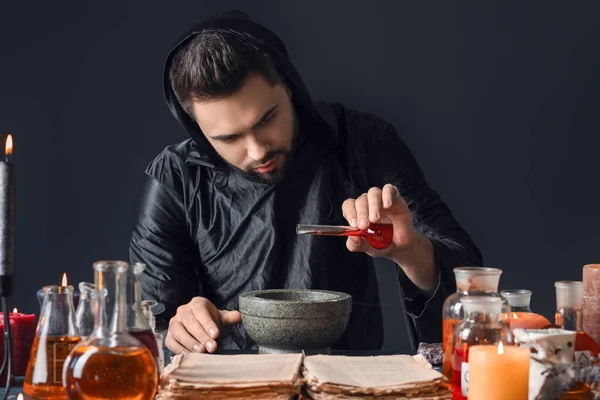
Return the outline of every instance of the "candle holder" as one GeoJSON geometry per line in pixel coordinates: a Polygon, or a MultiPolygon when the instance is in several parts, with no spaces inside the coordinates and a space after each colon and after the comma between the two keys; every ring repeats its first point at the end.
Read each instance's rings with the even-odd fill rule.
{"type": "Polygon", "coordinates": [[[0,301],[2,310],[4,314],[4,338],[5,348],[4,357],[0,371],[1,376],[6,370],[6,384],[3,399],[7,399],[13,380],[13,369],[12,336],[9,312],[7,302],[8,297],[12,294],[14,283],[14,255],[15,233],[16,222],[15,219],[15,195],[16,193],[15,174],[11,159],[13,151],[13,142],[12,135],[8,134],[6,138],[5,147],[5,160],[0,162],[0,301]]]}

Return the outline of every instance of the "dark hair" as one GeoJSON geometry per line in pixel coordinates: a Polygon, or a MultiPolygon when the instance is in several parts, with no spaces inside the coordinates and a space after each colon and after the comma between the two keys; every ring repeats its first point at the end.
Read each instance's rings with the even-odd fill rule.
{"type": "Polygon", "coordinates": [[[280,82],[281,78],[276,68],[266,54],[259,49],[257,45],[252,43],[252,39],[244,40],[229,32],[218,30],[205,30],[191,38],[183,45],[178,48],[171,61],[169,72],[170,83],[177,99],[186,112],[191,115],[190,108],[192,101],[199,101],[221,99],[231,96],[238,92],[250,75],[259,74],[266,80],[273,85],[280,82]]]}

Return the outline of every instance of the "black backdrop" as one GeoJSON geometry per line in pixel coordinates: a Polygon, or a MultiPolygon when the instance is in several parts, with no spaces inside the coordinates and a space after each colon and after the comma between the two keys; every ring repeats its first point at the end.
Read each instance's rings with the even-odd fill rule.
{"type": "MultiPolygon", "coordinates": [[[[126,258],[130,230],[135,219],[142,172],[147,163],[164,147],[187,137],[169,113],[161,95],[163,58],[179,34],[196,21],[216,11],[238,7],[279,33],[316,98],[342,101],[347,105],[376,113],[392,121],[416,155],[428,177],[481,248],[487,265],[504,269],[501,288],[532,288],[534,310],[554,318],[554,280],[579,280],[584,263],[600,262],[597,170],[599,162],[600,6],[597,2],[517,1],[422,2],[418,1],[143,1],[139,0],[38,2],[4,1],[0,4],[0,133],[14,133],[15,159],[18,169],[17,291],[10,304],[28,312],[38,312],[35,291],[44,284],[58,283],[64,270],[73,282],[92,279],[91,263],[98,259],[126,258]]],[[[407,350],[397,291],[390,263],[378,264],[387,320],[386,349],[407,350]]]]}

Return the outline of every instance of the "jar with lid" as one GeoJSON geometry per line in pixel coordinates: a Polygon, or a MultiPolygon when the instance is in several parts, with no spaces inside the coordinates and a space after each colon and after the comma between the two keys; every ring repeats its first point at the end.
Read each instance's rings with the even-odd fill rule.
{"type": "Polygon", "coordinates": [[[501,297],[485,296],[464,296],[461,300],[463,310],[465,317],[457,326],[455,330],[454,343],[452,355],[452,384],[453,400],[468,400],[468,354],[470,346],[481,344],[497,345],[501,342],[506,345],[511,345],[513,340],[509,328],[500,318],[502,311],[503,303],[501,297]]]}
{"type": "Polygon", "coordinates": [[[452,357],[454,332],[456,327],[464,317],[461,300],[463,297],[472,295],[481,296],[495,297],[500,299],[502,303],[501,309],[502,315],[508,316],[510,312],[510,307],[505,299],[498,292],[499,281],[502,273],[501,269],[485,267],[460,267],[454,269],[456,281],[457,291],[448,297],[445,301],[443,307],[443,333],[442,340],[443,362],[442,371],[446,378],[452,380],[452,357]]]}

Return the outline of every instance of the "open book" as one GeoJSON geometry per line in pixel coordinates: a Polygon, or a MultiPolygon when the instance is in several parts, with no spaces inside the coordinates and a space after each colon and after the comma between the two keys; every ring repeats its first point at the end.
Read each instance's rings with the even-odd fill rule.
{"type": "Polygon", "coordinates": [[[422,357],[403,355],[364,357],[333,356],[321,355],[304,357],[300,354],[244,355],[216,355],[191,353],[174,357],[170,365],[166,367],[161,380],[157,399],[284,399],[299,398],[328,399],[451,399],[451,394],[444,382],[443,376],[432,368],[422,357]]]}

